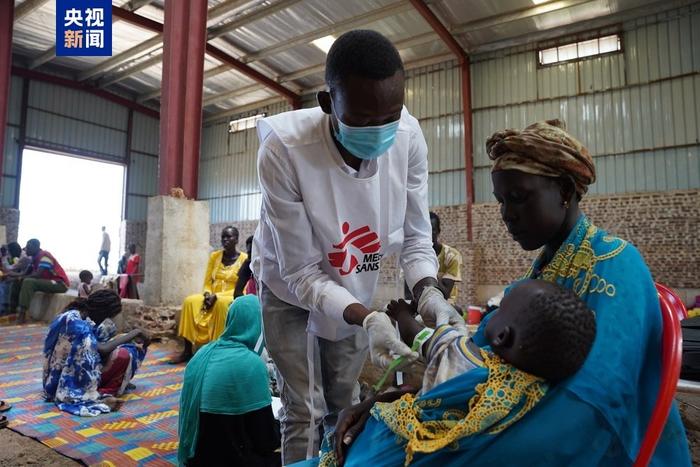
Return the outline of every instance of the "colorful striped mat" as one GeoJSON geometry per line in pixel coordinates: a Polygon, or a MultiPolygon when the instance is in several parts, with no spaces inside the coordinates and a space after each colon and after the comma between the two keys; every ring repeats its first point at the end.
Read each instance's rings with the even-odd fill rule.
{"type": "Polygon", "coordinates": [[[33,324],[21,326],[0,326],[0,399],[12,404],[13,408],[7,413],[12,430],[37,439],[58,452],[89,465],[104,466],[159,466],[176,464],[178,408],[184,365],[172,366],[167,364],[168,357],[165,350],[152,345],[142,366],[133,381],[137,388],[122,398],[126,401],[119,412],[92,417],[77,417],[58,410],[54,404],[45,402],[41,396],[42,356],[43,341],[47,330],[46,325],[33,324]]]}

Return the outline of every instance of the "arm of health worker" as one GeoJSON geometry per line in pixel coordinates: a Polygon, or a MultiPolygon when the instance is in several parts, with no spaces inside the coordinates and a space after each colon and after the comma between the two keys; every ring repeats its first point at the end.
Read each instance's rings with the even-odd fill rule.
{"type": "Polygon", "coordinates": [[[406,282],[413,293],[414,300],[418,300],[423,289],[428,286],[437,286],[437,272],[438,268],[437,259],[432,244],[432,230],[429,218],[428,199],[428,178],[427,145],[417,120],[410,116],[409,123],[412,128],[409,152],[407,179],[406,187],[407,191],[407,201],[404,225],[404,242],[400,256],[400,263],[405,275],[406,282]]]}

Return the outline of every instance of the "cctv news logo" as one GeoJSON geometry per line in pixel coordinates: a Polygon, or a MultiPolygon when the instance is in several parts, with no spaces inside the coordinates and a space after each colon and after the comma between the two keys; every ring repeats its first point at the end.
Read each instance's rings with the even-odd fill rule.
{"type": "Polygon", "coordinates": [[[112,6],[110,0],[56,0],[56,56],[112,56],[112,6]]]}
{"type": "Polygon", "coordinates": [[[331,266],[338,269],[341,276],[345,276],[351,273],[358,273],[366,271],[375,271],[379,270],[380,261],[383,255],[379,253],[381,245],[378,235],[370,229],[367,225],[351,231],[348,221],[342,224],[343,238],[341,242],[331,246],[339,251],[328,253],[328,259],[331,266]]]}

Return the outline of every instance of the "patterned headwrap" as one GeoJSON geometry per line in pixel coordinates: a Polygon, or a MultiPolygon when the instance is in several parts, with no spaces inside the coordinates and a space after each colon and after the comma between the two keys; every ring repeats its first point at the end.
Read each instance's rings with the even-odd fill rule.
{"type": "Polygon", "coordinates": [[[510,129],[502,130],[495,133],[487,140],[486,145],[487,154],[493,162],[492,172],[504,170],[517,170],[532,174],[550,177],[564,177],[569,176],[574,180],[576,192],[580,195],[586,193],[589,185],[595,182],[596,176],[593,161],[587,149],[577,140],[565,131],[565,123],[556,119],[532,124],[521,131],[510,129]]]}

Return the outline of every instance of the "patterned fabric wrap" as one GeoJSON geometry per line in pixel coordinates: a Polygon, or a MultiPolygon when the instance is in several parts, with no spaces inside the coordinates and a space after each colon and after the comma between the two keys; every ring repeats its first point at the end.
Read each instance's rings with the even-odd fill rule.
{"type": "Polygon", "coordinates": [[[43,387],[46,400],[55,402],[59,409],[80,416],[94,416],[111,411],[108,406],[100,402],[98,389],[102,366],[101,358],[97,349],[98,340],[94,333],[94,323],[88,319],[84,320],[77,310],[70,310],[58,316],[51,324],[45,340],[44,351],[43,387]]]}
{"type": "Polygon", "coordinates": [[[576,190],[579,195],[586,193],[589,185],[595,182],[596,176],[593,160],[588,151],[581,143],[566,132],[564,122],[557,120],[550,120],[532,124],[521,131],[513,129],[500,130],[486,140],[486,149],[489,157],[493,162],[492,172],[504,170],[518,170],[526,173],[551,177],[571,177],[575,184],[576,190]]]}
{"type": "Polygon", "coordinates": [[[470,398],[467,413],[457,410],[452,411],[448,417],[438,420],[421,420],[421,405],[412,394],[405,394],[396,403],[375,403],[371,413],[375,418],[383,420],[394,433],[407,440],[405,466],[409,465],[413,458],[415,452],[431,453],[448,446],[461,438],[482,433],[497,434],[520,419],[537,404],[547,391],[547,385],[542,379],[521,371],[508,364],[493,353],[482,351],[485,366],[488,370],[488,377],[486,381],[476,386],[475,394],[470,398]]]}
{"type": "MultiPolygon", "coordinates": [[[[116,391],[110,395],[120,396],[125,392],[126,388],[145,358],[146,350],[143,346],[132,342],[120,345],[111,353],[114,355],[123,355],[126,351],[129,359],[125,373],[115,376],[122,379],[116,391]]],[[[94,328],[95,335],[98,342],[103,343],[109,341],[117,335],[117,326],[111,319],[107,318],[99,325],[94,328]]],[[[104,380],[105,376],[103,374],[100,386],[100,392],[105,395],[105,391],[101,389],[105,386],[113,386],[110,382],[104,380]]],[[[109,362],[103,362],[106,367],[109,362]]]]}

